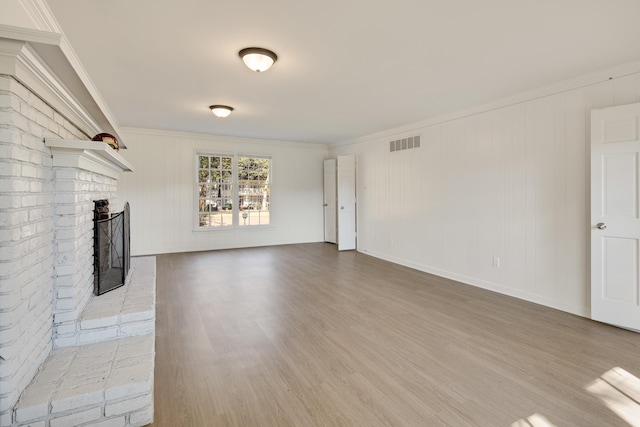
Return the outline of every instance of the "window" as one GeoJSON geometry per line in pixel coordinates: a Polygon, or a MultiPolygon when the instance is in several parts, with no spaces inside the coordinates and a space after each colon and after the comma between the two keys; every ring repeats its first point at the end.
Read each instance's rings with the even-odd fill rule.
{"type": "Polygon", "coordinates": [[[238,157],[238,174],[237,172],[239,194],[240,226],[261,225],[269,225],[270,183],[270,159],[266,158],[248,157],[238,157]]]}
{"type": "Polygon", "coordinates": [[[265,225],[270,224],[270,173],[271,159],[263,157],[197,154],[198,228],[210,228],[239,227],[265,225]]]}

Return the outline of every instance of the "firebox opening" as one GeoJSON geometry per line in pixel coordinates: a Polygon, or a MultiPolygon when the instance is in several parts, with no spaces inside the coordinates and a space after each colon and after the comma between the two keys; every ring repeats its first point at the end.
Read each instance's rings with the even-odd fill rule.
{"type": "Polygon", "coordinates": [[[100,295],[124,285],[130,267],[130,225],[129,204],[125,202],[124,211],[116,213],[109,213],[109,200],[96,200],[94,212],[94,291],[95,295],[100,295]]]}

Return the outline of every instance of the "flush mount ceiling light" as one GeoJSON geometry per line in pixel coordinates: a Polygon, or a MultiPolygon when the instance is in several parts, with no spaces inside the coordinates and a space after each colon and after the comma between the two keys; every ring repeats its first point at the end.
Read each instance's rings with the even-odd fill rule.
{"type": "Polygon", "coordinates": [[[234,109],[234,108],[229,106],[223,105],[212,105],[209,107],[214,115],[218,117],[223,118],[229,116],[230,114],[234,109]]]}
{"type": "Polygon", "coordinates": [[[247,67],[256,72],[263,72],[270,68],[277,60],[277,55],[271,51],[263,48],[249,47],[239,51],[239,55],[247,67]]]}

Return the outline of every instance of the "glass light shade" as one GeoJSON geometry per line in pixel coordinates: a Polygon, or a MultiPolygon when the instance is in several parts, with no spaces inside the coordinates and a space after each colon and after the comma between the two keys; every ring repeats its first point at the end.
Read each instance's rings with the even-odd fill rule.
{"type": "Polygon", "coordinates": [[[262,48],[245,48],[240,51],[239,54],[246,66],[252,70],[257,72],[261,72],[265,71],[271,67],[277,59],[277,55],[273,52],[262,48]]]}
{"type": "Polygon", "coordinates": [[[222,105],[213,105],[209,107],[214,115],[218,117],[223,118],[229,116],[232,111],[234,110],[233,107],[222,105]]]}

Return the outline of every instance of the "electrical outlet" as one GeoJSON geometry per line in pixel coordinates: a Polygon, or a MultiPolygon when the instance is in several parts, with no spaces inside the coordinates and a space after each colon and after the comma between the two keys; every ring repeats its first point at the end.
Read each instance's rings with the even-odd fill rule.
{"type": "Polygon", "coordinates": [[[493,260],[493,267],[496,268],[500,268],[500,264],[501,262],[500,258],[496,257],[494,257],[493,260]]]}

